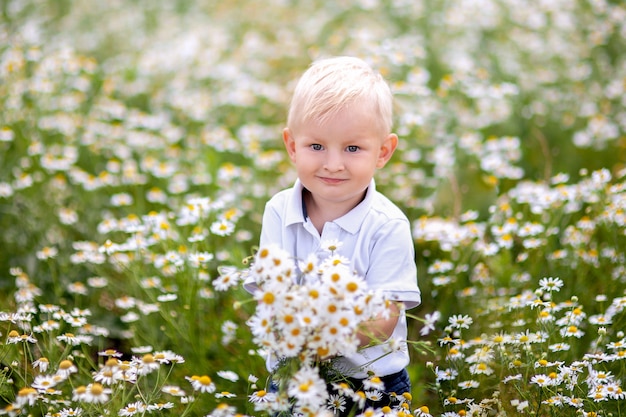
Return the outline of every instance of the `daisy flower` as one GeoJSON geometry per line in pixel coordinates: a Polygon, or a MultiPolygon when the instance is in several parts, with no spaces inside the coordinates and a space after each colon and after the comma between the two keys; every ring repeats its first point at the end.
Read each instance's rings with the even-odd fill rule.
{"type": "Polygon", "coordinates": [[[87,319],[84,317],[77,317],[69,315],[64,315],[63,320],[71,326],[76,328],[81,327],[87,324],[87,319]]]}
{"type": "Polygon", "coordinates": [[[70,374],[78,372],[78,368],[74,365],[72,361],[65,359],[67,360],[62,360],[59,364],[57,372],[57,375],[59,375],[63,377],[68,377],[70,374]]]}
{"type": "Polygon", "coordinates": [[[377,376],[373,376],[369,378],[368,378],[363,381],[363,388],[367,390],[371,390],[371,389],[383,391],[384,389],[384,382],[377,376]]]}
{"type": "Polygon", "coordinates": [[[300,327],[296,325],[294,325],[284,331],[284,335],[288,335],[287,337],[283,337],[276,342],[275,349],[279,356],[290,357],[295,357],[301,354],[305,346],[306,338],[300,327]]]}
{"type": "Polygon", "coordinates": [[[90,403],[103,403],[107,402],[112,391],[110,388],[104,388],[101,384],[97,383],[93,383],[86,386],[80,386],[75,389],[74,388],[72,400],[90,403]]]}
{"type": "Polygon", "coordinates": [[[214,255],[208,252],[197,252],[188,254],[188,260],[189,264],[193,267],[198,268],[203,265],[205,265],[214,259],[214,255]]]}
{"type": "Polygon", "coordinates": [[[503,379],[503,383],[508,383],[512,381],[521,381],[523,377],[522,374],[518,374],[514,375],[511,375],[507,376],[503,379]]]}
{"type": "Polygon", "coordinates": [[[54,258],[58,255],[58,249],[55,247],[45,246],[47,247],[44,247],[40,250],[36,252],[36,257],[40,260],[45,260],[49,259],[54,258]]]}
{"type": "Polygon", "coordinates": [[[414,415],[417,417],[432,417],[432,415],[431,415],[428,407],[424,405],[414,410],[414,415]]]}
{"type": "Polygon", "coordinates": [[[318,270],[317,263],[318,261],[316,253],[310,253],[305,260],[298,261],[298,267],[302,275],[306,278],[310,276],[316,276],[318,270]]]}
{"type": "Polygon", "coordinates": [[[215,393],[215,398],[231,398],[236,397],[236,394],[226,391],[221,391],[223,392],[215,393]]]}
{"type": "Polygon", "coordinates": [[[348,267],[350,264],[350,259],[339,254],[336,253],[331,255],[322,262],[321,269],[322,269],[340,266],[348,267]]]}
{"type": "Polygon", "coordinates": [[[37,369],[41,372],[46,372],[50,365],[49,360],[45,357],[43,357],[36,360],[32,363],[33,368],[37,369]]]}
{"type": "Polygon", "coordinates": [[[479,363],[472,364],[470,367],[470,373],[474,375],[480,374],[489,375],[493,374],[493,370],[487,363],[483,362],[479,362],[479,363]]]}
{"type": "Polygon", "coordinates": [[[440,274],[451,271],[454,267],[453,263],[449,261],[437,259],[428,268],[427,272],[430,274],[440,274]]]}
{"type": "Polygon", "coordinates": [[[249,396],[249,401],[253,403],[267,403],[272,402],[276,399],[276,394],[271,392],[268,392],[264,390],[258,390],[249,396]]]}
{"type": "Polygon", "coordinates": [[[556,324],[560,326],[565,326],[571,324],[577,325],[581,323],[586,317],[586,313],[579,307],[577,307],[565,313],[561,319],[557,320],[556,324]]]}
{"type": "Polygon", "coordinates": [[[39,393],[35,388],[31,387],[25,387],[20,389],[17,393],[14,404],[16,408],[21,408],[27,404],[32,407],[36,402],[39,397],[39,393]]]}
{"type": "Polygon", "coordinates": [[[557,385],[557,378],[549,376],[549,375],[542,374],[533,375],[530,382],[539,386],[540,387],[554,386],[557,385]]]}
{"type": "Polygon", "coordinates": [[[594,315],[590,316],[588,320],[591,324],[603,326],[605,325],[612,324],[612,318],[610,315],[604,314],[596,314],[598,315],[594,315]]]}
{"type": "Polygon", "coordinates": [[[335,390],[339,395],[351,397],[354,393],[354,391],[351,387],[351,386],[344,382],[342,382],[336,383],[334,382],[330,384],[334,392],[335,390]]]}
{"type": "Polygon", "coordinates": [[[325,240],[321,242],[321,245],[322,249],[333,254],[339,250],[343,245],[343,242],[342,242],[337,239],[328,239],[330,240],[325,240]]]}
{"type": "Polygon", "coordinates": [[[122,356],[123,354],[119,352],[114,349],[109,349],[102,351],[98,352],[99,357],[100,356],[113,357],[118,358],[122,356]]]}
{"type": "Polygon", "coordinates": [[[295,398],[298,403],[303,404],[322,404],[327,400],[328,394],[325,381],[321,379],[315,368],[305,367],[299,369],[293,377],[288,383],[287,393],[291,397],[295,398]]]}
{"type": "Polygon", "coordinates": [[[351,399],[359,408],[363,408],[365,406],[367,399],[366,393],[360,390],[359,391],[355,391],[351,397],[351,399]]]}
{"type": "Polygon", "coordinates": [[[166,402],[168,403],[157,403],[151,404],[147,406],[147,411],[159,411],[173,408],[174,404],[170,402],[166,402]]]}
{"type": "Polygon", "coordinates": [[[86,285],[81,282],[74,282],[70,283],[67,287],[68,291],[69,292],[73,294],[86,295],[88,294],[88,289],[86,285]]]}
{"type": "Polygon", "coordinates": [[[571,326],[564,327],[559,330],[559,333],[564,337],[572,337],[581,338],[584,334],[584,332],[574,325],[569,325],[571,326]]]}
{"type": "Polygon", "coordinates": [[[138,375],[146,375],[160,368],[160,363],[156,361],[154,354],[147,353],[140,358],[136,357],[132,358],[132,364],[135,368],[138,375]]]}
{"type": "Polygon", "coordinates": [[[6,344],[16,344],[20,342],[23,342],[36,343],[37,341],[38,340],[31,335],[24,334],[20,334],[15,330],[11,330],[8,334],[7,340],[6,344]]]}
{"type": "Polygon", "coordinates": [[[226,417],[235,416],[236,411],[236,407],[223,403],[219,403],[216,407],[211,413],[206,415],[206,417],[226,417]]]}
{"type": "Polygon", "coordinates": [[[458,387],[459,385],[459,388],[464,390],[466,389],[470,389],[477,388],[481,385],[480,384],[478,381],[472,380],[467,380],[465,381],[459,382],[458,387]]]}
{"type": "Polygon", "coordinates": [[[558,343],[553,344],[549,346],[548,345],[549,350],[553,352],[563,351],[567,351],[570,349],[570,345],[566,343],[560,342],[558,343]]]}
{"type": "Polygon", "coordinates": [[[466,315],[454,315],[449,318],[449,323],[452,328],[461,329],[469,329],[469,326],[473,323],[473,319],[470,316],[466,315]]]}
{"type": "Polygon", "coordinates": [[[194,390],[195,391],[199,391],[203,393],[212,393],[217,389],[211,378],[208,375],[198,376],[195,375],[191,377],[185,377],[191,384],[194,390]]]}
{"type": "Polygon", "coordinates": [[[119,365],[119,360],[112,358],[107,360],[105,364],[94,376],[94,381],[96,381],[106,385],[111,385],[119,381],[124,381],[124,373],[119,365]]]}
{"type": "Polygon", "coordinates": [[[364,392],[367,399],[368,400],[373,402],[377,402],[382,400],[383,398],[383,392],[378,390],[369,390],[364,392]]]}
{"type": "Polygon", "coordinates": [[[443,381],[449,380],[453,380],[458,376],[458,372],[454,369],[450,368],[441,370],[437,367],[435,371],[436,373],[436,378],[438,382],[443,381]]]}
{"type": "Polygon", "coordinates": [[[89,345],[93,341],[93,337],[85,335],[75,335],[72,333],[66,333],[61,335],[57,336],[57,340],[68,343],[73,346],[77,346],[83,343],[89,345]]]}
{"type": "Polygon", "coordinates": [[[239,284],[241,278],[241,274],[233,267],[223,267],[219,269],[219,276],[211,282],[212,284],[217,291],[225,291],[239,284]]]}
{"type": "Polygon", "coordinates": [[[224,379],[228,380],[232,382],[237,382],[239,379],[239,375],[236,373],[232,371],[225,370],[217,371],[217,375],[224,379]]]}
{"type": "Polygon", "coordinates": [[[539,281],[539,290],[550,292],[555,291],[560,291],[564,284],[561,278],[546,277],[548,278],[541,278],[539,281]]]}
{"type": "Polygon", "coordinates": [[[328,399],[327,401],[327,405],[335,414],[344,412],[345,410],[346,400],[343,396],[336,394],[331,394],[328,399]]]}
{"type": "Polygon", "coordinates": [[[139,413],[143,415],[144,412],[147,411],[147,405],[139,401],[136,402],[132,403],[119,410],[118,415],[124,417],[132,416],[139,413]]]}
{"type": "Polygon", "coordinates": [[[165,393],[178,397],[183,397],[187,394],[179,387],[174,385],[165,385],[167,386],[163,386],[161,390],[165,393]]]}
{"type": "Polygon", "coordinates": [[[214,222],[210,227],[210,231],[215,235],[220,236],[226,236],[230,235],[234,231],[235,227],[234,223],[225,219],[214,222]]]}
{"type": "Polygon", "coordinates": [[[582,408],[584,405],[583,399],[582,398],[574,397],[570,397],[564,396],[563,398],[563,402],[568,405],[569,405],[578,409],[582,408]]]}
{"type": "Polygon", "coordinates": [[[424,327],[420,330],[420,334],[421,336],[425,336],[429,334],[432,330],[435,330],[435,323],[437,323],[441,318],[441,314],[438,310],[432,313],[433,314],[427,313],[424,317],[424,327]]]}
{"type": "Polygon", "coordinates": [[[123,309],[129,309],[133,308],[137,304],[137,300],[133,297],[127,296],[123,296],[116,299],[115,298],[115,303],[116,307],[123,309]]]}
{"type": "Polygon", "coordinates": [[[156,361],[162,364],[168,364],[172,363],[174,364],[181,363],[185,362],[184,358],[180,355],[168,350],[164,351],[160,351],[154,352],[153,356],[156,361]]]}
{"type": "Polygon", "coordinates": [[[31,386],[40,392],[44,392],[49,389],[55,386],[59,382],[61,382],[60,379],[54,377],[54,375],[39,375],[35,377],[35,378],[31,386]]]}
{"type": "Polygon", "coordinates": [[[65,408],[59,411],[59,417],[77,417],[82,415],[83,411],[83,409],[79,407],[75,408],[65,408]]]}

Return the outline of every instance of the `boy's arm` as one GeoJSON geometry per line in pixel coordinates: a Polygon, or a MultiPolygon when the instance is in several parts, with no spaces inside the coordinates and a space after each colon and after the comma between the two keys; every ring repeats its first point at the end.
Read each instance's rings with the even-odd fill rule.
{"type": "Polygon", "coordinates": [[[359,331],[358,330],[357,336],[359,340],[359,347],[363,347],[372,344],[377,344],[390,338],[397,323],[400,312],[400,310],[397,303],[391,303],[389,307],[390,312],[388,317],[379,317],[364,323],[359,331]]]}

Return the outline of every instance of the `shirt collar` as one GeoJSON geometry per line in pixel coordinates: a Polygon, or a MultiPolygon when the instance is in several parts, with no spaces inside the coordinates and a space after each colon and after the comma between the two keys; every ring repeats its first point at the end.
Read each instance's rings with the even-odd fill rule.
{"type": "MultiPolygon", "coordinates": [[[[343,216],[333,222],[351,234],[358,232],[358,231],[366,216],[369,213],[376,190],[374,178],[372,179],[367,189],[364,199],[352,210],[343,216]]],[[[304,223],[306,220],[306,211],[303,202],[302,194],[304,187],[298,178],[293,187],[293,191],[286,216],[286,225],[298,223],[304,223]]]]}

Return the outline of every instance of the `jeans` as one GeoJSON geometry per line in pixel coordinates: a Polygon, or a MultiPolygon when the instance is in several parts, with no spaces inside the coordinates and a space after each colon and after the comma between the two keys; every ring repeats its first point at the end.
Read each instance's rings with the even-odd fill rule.
{"type": "MultiPolygon", "coordinates": [[[[366,400],[364,407],[362,409],[350,399],[346,397],[345,411],[335,415],[339,417],[346,417],[355,415],[360,413],[369,407],[377,408],[392,405],[392,399],[389,394],[394,393],[400,396],[405,393],[410,393],[411,389],[411,384],[407,369],[403,370],[394,374],[388,375],[380,378],[384,385],[384,392],[379,401],[366,400]]],[[[363,390],[363,380],[359,379],[349,378],[346,380],[355,391],[363,390]]],[[[268,392],[278,392],[278,385],[275,381],[271,381],[268,392]]],[[[333,392],[332,384],[328,384],[328,391],[333,392]]],[[[280,415],[286,415],[282,413],[280,415]]]]}
{"type": "MultiPolygon", "coordinates": [[[[393,401],[389,394],[394,393],[400,396],[405,393],[410,393],[411,389],[411,382],[407,370],[403,368],[403,370],[394,374],[388,375],[380,378],[384,385],[383,395],[379,401],[366,400],[365,406],[362,408],[353,408],[355,404],[351,402],[346,404],[346,411],[338,415],[342,417],[350,415],[351,410],[355,415],[369,407],[378,408],[392,405],[393,401]]],[[[363,388],[363,380],[349,378],[348,381],[355,391],[362,390],[363,388]]]]}

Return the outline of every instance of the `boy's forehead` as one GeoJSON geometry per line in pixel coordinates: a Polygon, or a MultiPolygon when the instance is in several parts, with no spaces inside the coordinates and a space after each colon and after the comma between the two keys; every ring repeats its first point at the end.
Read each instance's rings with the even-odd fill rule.
{"type": "Polygon", "coordinates": [[[352,139],[360,137],[369,137],[376,136],[382,139],[390,133],[386,127],[384,122],[381,118],[367,112],[358,112],[348,109],[344,109],[332,114],[327,114],[324,118],[316,117],[311,117],[297,121],[294,125],[289,127],[295,137],[305,136],[309,138],[320,138],[327,132],[336,130],[343,131],[345,139],[352,139]]]}
{"type": "Polygon", "coordinates": [[[377,109],[376,103],[370,99],[358,98],[360,99],[352,99],[348,101],[331,103],[321,103],[317,105],[313,105],[306,109],[302,109],[299,116],[295,120],[299,119],[300,123],[311,123],[324,124],[338,117],[358,117],[366,114],[368,119],[374,121],[381,118],[377,109]]]}

